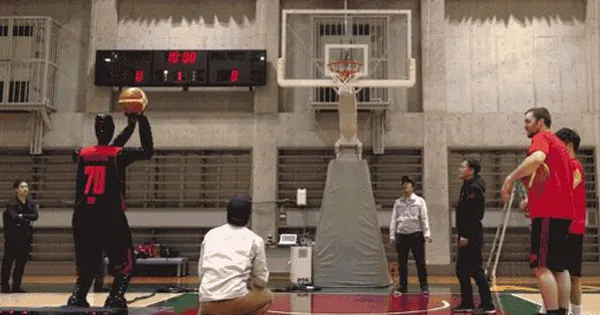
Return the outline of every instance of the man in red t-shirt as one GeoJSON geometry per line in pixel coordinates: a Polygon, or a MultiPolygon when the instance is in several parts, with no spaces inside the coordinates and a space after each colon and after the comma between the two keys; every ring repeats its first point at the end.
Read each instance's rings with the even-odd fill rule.
{"type": "Polygon", "coordinates": [[[576,158],[576,153],[580,144],[580,136],[574,131],[568,128],[563,128],[556,132],[556,135],[566,146],[571,158],[574,181],[573,186],[573,199],[575,211],[575,218],[571,224],[568,237],[568,261],[567,266],[571,279],[571,291],[570,298],[572,315],[582,315],[581,304],[581,285],[580,281],[582,265],[583,245],[583,240],[586,228],[586,217],[587,207],[585,187],[584,171],[582,165],[576,158]]]}
{"type": "Polygon", "coordinates": [[[515,181],[535,173],[539,166],[548,169],[545,179],[539,171],[528,187],[528,195],[529,213],[532,220],[530,265],[534,275],[538,280],[543,299],[548,315],[566,315],[569,304],[570,283],[569,274],[564,272],[567,268],[567,240],[571,222],[574,218],[573,192],[573,175],[571,159],[565,146],[560,139],[549,130],[551,126],[551,117],[549,111],[542,107],[536,107],[528,110],[525,114],[525,127],[528,137],[532,139],[528,152],[528,157],[506,178],[501,193],[503,202],[507,201],[515,181]]]}

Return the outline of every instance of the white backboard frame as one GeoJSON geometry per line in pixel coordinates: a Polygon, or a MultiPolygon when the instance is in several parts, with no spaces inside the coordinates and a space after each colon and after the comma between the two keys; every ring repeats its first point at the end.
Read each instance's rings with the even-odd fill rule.
{"type": "MultiPolygon", "coordinates": [[[[315,9],[311,10],[307,9],[282,9],[281,57],[277,61],[277,77],[278,85],[285,88],[302,87],[338,87],[338,83],[331,79],[292,79],[286,78],[285,71],[285,61],[287,42],[287,26],[288,16],[293,14],[314,15],[324,15],[328,14],[333,15],[353,14],[370,15],[407,15],[407,30],[408,34],[407,43],[407,56],[409,56],[409,64],[408,79],[404,80],[398,80],[394,79],[386,80],[376,79],[378,80],[360,79],[349,82],[347,86],[364,88],[365,87],[413,87],[416,81],[416,62],[412,55],[412,10],[325,10],[315,9]]],[[[329,70],[325,68],[325,73],[328,74],[329,70]]],[[[368,58],[367,60],[364,66],[368,65],[368,58]]],[[[327,47],[325,53],[329,53],[327,47]]]]}

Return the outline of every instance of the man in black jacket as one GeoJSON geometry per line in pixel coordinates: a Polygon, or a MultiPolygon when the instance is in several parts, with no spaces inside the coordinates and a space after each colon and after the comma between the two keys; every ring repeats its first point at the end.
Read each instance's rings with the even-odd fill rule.
{"type": "Polygon", "coordinates": [[[476,312],[482,314],[495,314],[495,308],[493,304],[490,289],[482,267],[483,229],[482,220],[484,216],[485,204],[485,182],[479,174],[481,167],[478,161],[474,159],[466,159],[460,165],[460,177],[463,181],[456,211],[456,225],[458,237],[458,254],[456,266],[456,274],[460,283],[461,295],[461,304],[452,311],[459,313],[465,313],[472,312],[474,308],[473,297],[473,290],[470,279],[474,278],[479,290],[481,302],[476,312]]]}
{"type": "Polygon", "coordinates": [[[25,265],[28,260],[33,230],[32,223],[38,219],[38,212],[35,203],[29,198],[27,198],[29,191],[28,183],[23,180],[16,180],[13,185],[16,196],[7,203],[6,210],[3,214],[4,234],[5,241],[1,277],[1,293],[11,293],[9,281],[11,270],[14,265],[12,288],[12,293],[22,293],[26,292],[21,288],[21,283],[24,271],[25,265]]]}

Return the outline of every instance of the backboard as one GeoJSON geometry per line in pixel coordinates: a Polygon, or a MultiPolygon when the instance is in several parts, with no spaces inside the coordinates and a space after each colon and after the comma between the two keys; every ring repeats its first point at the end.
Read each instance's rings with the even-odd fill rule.
{"type": "Polygon", "coordinates": [[[358,79],[350,83],[354,87],[360,88],[369,87],[410,87],[414,85],[416,76],[415,61],[412,55],[411,10],[297,10],[291,9],[282,11],[282,41],[281,56],[277,64],[278,84],[283,87],[337,87],[337,83],[330,78],[332,74],[327,65],[332,62],[343,60],[354,60],[362,64],[361,71],[357,72],[358,79]]]}

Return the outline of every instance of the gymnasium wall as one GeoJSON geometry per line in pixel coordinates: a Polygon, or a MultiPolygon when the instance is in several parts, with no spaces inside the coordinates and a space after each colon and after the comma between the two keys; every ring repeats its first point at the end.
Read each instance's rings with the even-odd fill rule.
{"type": "MultiPolygon", "coordinates": [[[[397,91],[385,119],[384,140],[387,152],[382,158],[366,152],[366,156],[374,161],[387,157],[394,161],[402,150],[420,151],[420,190],[427,198],[433,222],[434,241],[429,250],[440,255],[438,263],[446,262],[450,252],[447,240],[452,225],[451,208],[455,190],[451,187],[457,166],[452,154],[459,151],[522,150],[529,142],[522,129],[523,112],[531,106],[546,106],[554,113],[554,127],[573,126],[582,136],[582,145],[597,162],[600,143],[598,66],[600,55],[597,40],[600,0],[533,0],[529,1],[457,0],[427,0],[349,1],[349,8],[388,8],[413,10],[413,54],[417,62],[417,85],[405,91],[397,91]]],[[[302,184],[302,180],[285,178],[280,172],[286,152],[294,156],[303,156],[310,150],[323,160],[331,155],[338,133],[337,113],[312,111],[309,100],[310,89],[284,90],[277,87],[274,64],[279,52],[280,8],[318,8],[322,1],[280,0],[233,0],[181,1],[174,5],[168,0],[145,2],[130,0],[55,1],[51,3],[30,0],[14,1],[0,0],[0,15],[49,15],[61,22],[60,65],[55,96],[58,112],[52,115],[53,128],[44,137],[45,149],[59,151],[94,143],[93,116],[96,112],[114,112],[118,129],[124,127],[125,121],[114,106],[116,93],[113,89],[93,86],[93,63],[96,49],[158,49],[181,48],[268,49],[268,86],[249,91],[241,89],[205,92],[186,92],[147,89],[150,100],[148,115],[152,125],[156,148],[164,152],[246,150],[249,158],[250,193],[260,203],[253,219],[254,228],[263,236],[276,232],[278,210],[275,200],[292,194],[293,186],[302,184]]],[[[156,223],[170,226],[213,223],[223,218],[218,211],[193,211],[195,207],[151,208],[141,205],[132,213],[141,227],[156,223]]],[[[27,150],[29,143],[29,128],[25,115],[2,113],[0,117],[0,147],[27,150]]],[[[369,151],[373,141],[373,116],[360,112],[358,136],[369,151]]],[[[39,224],[69,226],[69,210],[53,209],[42,214],[39,224]]],[[[397,180],[406,171],[400,169],[376,174],[390,176],[382,190],[389,200],[397,189],[397,180]]],[[[309,192],[317,195],[323,175],[313,170],[307,181],[315,185],[309,192]]],[[[380,220],[382,227],[387,224],[390,209],[383,202],[380,220]]],[[[294,226],[304,222],[299,211],[290,210],[294,226]]],[[[327,8],[343,8],[343,0],[327,1],[327,8]]],[[[495,226],[499,217],[492,215],[488,225],[495,226]]],[[[136,133],[128,145],[140,145],[136,133]]]]}
{"type": "Polygon", "coordinates": [[[588,89],[587,42],[585,36],[585,1],[549,1],[537,0],[529,1],[507,0],[503,1],[446,1],[445,21],[446,25],[446,83],[448,111],[458,113],[521,112],[531,107],[543,104],[554,113],[587,112],[593,109],[588,102],[588,89]]]}

